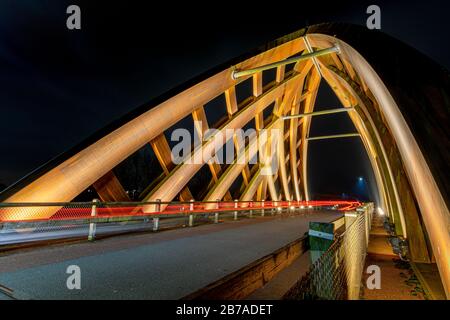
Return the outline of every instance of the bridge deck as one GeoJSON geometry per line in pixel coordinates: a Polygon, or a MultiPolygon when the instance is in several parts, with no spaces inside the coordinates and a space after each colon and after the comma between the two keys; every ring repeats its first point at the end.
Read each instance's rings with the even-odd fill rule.
{"type": "Polygon", "coordinates": [[[137,234],[105,239],[91,243],[77,243],[47,247],[0,255],[0,284],[13,290],[16,298],[47,299],[175,299],[180,298],[270,253],[303,235],[307,231],[309,221],[331,221],[342,215],[334,211],[313,211],[308,214],[287,216],[263,217],[219,224],[180,229],[152,234],[137,234]],[[78,265],[81,269],[81,290],[68,290],[66,286],[67,275],[66,268],[70,265],[78,265]]]}

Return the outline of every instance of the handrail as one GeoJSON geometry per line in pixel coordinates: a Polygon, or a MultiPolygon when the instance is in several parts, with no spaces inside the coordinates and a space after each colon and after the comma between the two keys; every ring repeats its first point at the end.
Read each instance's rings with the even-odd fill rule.
{"type": "MultiPolygon", "coordinates": [[[[302,204],[317,203],[332,203],[339,204],[356,203],[360,202],[353,200],[311,200],[307,201],[281,200],[268,201],[262,200],[235,200],[233,201],[165,201],[147,201],[143,202],[139,201],[106,202],[96,201],[96,205],[115,205],[119,206],[124,205],[138,205],[161,204],[190,204],[225,203],[268,203],[280,203],[289,202],[302,204]]],[[[19,207],[42,206],[71,206],[92,205],[93,201],[85,201],[81,202],[8,202],[0,202],[0,208],[5,207],[19,207]]]]}
{"type": "Polygon", "coordinates": [[[55,221],[82,220],[91,220],[107,218],[148,217],[155,218],[190,214],[199,214],[236,211],[273,209],[277,210],[289,208],[296,209],[331,206],[337,206],[341,211],[348,210],[352,210],[361,205],[359,201],[348,201],[344,200],[330,201],[322,200],[316,201],[311,201],[213,201],[197,202],[193,201],[187,202],[101,202],[97,201],[93,202],[76,202],[64,203],[60,202],[46,203],[0,203],[0,218],[2,209],[9,208],[15,208],[19,211],[21,208],[44,207],[61,207],[54,215],[49,218],[23,219],[0,219],[0,223],[36,222],[55,221]],[[147,212],[142,209],[149,204],[168,204],[163,211],[147,212]],[[91,214],[91,210],[94,205],[98,214],[94,218],[91,214]],[[206,208],[209,203],[215,203],[218,205],[213,208],[206,208]]]}

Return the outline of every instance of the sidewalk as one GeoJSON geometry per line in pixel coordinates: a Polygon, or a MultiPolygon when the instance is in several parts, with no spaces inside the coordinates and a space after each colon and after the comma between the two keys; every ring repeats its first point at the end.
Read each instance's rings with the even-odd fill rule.
{"type": "Polygon", "coordinates": [[[369,245],[365,265],[365,271],[369,265],[376,265],[380,267],[381,273],[381,288],[371,290],[367,288],[366,283],[367,279],[370,274],[363,272],[361,299],[366,300],[426,300],[427,298],[422,287],[413,270],[409,262],[400,260],[398,256],[393,253],[392,248],[389,242],[389,235],[383,227],[384,216],[374,213],[370,235],[369,245]]]}

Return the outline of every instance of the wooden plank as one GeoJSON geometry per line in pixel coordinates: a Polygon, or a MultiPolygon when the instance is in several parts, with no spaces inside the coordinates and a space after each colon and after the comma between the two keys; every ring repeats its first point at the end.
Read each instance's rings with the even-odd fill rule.
{"type": "MultiPolygon", "coordinates": [[[[176,165],[172,162],[171,151],[170,147],[164,134],[161,134],[154,139],[149,142],[166,176],[170,174],[171,171],[176,165]]],[[[179,196],[181,201],[189,201],[192,199],[194,199],[188,187],[184,187],[180,192],[179,196]]]]}
{"type": "MultiPolygon", "coordinates": [[[[308,137],[311,121],[311,117],[307,117],[303,119],[302,126],[302,133],[301,138],[302,142],[300,146],[300,158],[302,165],[302,180],[300,184],[300,191],[304,194],[301,194],[302,199],[309,200],[308,184],[307,179],[307,151],[308,143],[306,139],[308,137]]],[[[303,110],[300,110],[301,113],[307,113],[313,111],[321,77],[316,68],[311,68],[309,77],[307,79],[306,89],[311,93],[307,95],[303,105],[304,106],[303,110]]]]}
{"type": "Polygon", "coordinates": [[[259,201],[265,200],[267,196],[267,180],[264,176],[263,179],[261,182],[260,186],[258,187],[256,200],[259,201]]]}
{"type": "MultiPolygon", "coordinates": [[[[290,167],[293,183],[295,195],[295,199],[300,202],[301,198],[300,189],[299,185],[297,164],[297,149],[298,141],[301,141],[301,137],[300,140],[297,135],[298,131],[299,120],[296,118],[290,120],[289,135],[289,149],[290,167]]],[[[292,105],[291,111],[291,115],[299,114],[300,110],[300,101],[302,94],[297,94],[292,105]]],[[[304,81],[306,73],[299,87],[303,90],[304,81]]]]}
{"type": "MultiPolygon", "coordinates": [[[[256,98],[263,93],[263,84],[262,71],[253,76],[253,94],[256,98]]],[[[265,192],[266,188],[263,187],[267,185],[267,180],[262,178],[257,188],[256,195],[256,200],[260,200],[264,197],[265,199],[265,192]]],[[[264,116],[262,112],[256,114],[255,119],[255,127],[258,133],[264,128],[264,116]]],[[[265,87],[269,89],[270,85],[265,87]]],[[[252,184],[249,183],[248,187],[252,184]]],[[[276,82],[273,84],[276,85],[276,82]]],[[[253,193],[252,196],[253,198],[253,193]]]]}
{"type": "Polygon", "coordinates": [[[253,96],[256,97],[260,96],[263,92],[263,85],[262,72],[257,72],[259,73],[255,73],[252,78],[253,88],[253,96]]]}
{"type": "Polygon", "coordinates": [[[130,199],[117,177],[113,171],[109,171],[102,177],[93,184],[93,186],[102,202],[113,202],[130,201],[130,199]]]}
{"type": "Polygon", "coordinates": [[[238,107],[236,95],[236,90],[234,86],[225,91],[225,96],[227,111],[230,118],[234,113],[235,113],[238,111],[238,107]]]}
{"type": "MultiPolygon", "coordinates": [[[[193,111],[192,116],[194,120],[195,129],[199,137],[204,137],[203,136],[209,128],[209,126],[204,107],[199,107],[193,111]]],[[[218,162],[218,157],[214,156],[211,160],[208,161],[208,165],[214,181],[216,183],[219,179],[222,173],[222,169],[220,164],[218,162]]],[[[224,197],[224,201],[231,201],[232,199],[231,195],[228,190],[224,197]]]]}
{"type": "Polygon", "coordinates": [[[171,154],[171,150],[166,138],[164,134],[161,134],[154,139],[150,141],[150,144],[163,170],[167,176],[170,172],[175,166],[172,161],[171,154]]]}
{"type": "Polygon", "coordinates": [[[256,192],[264,177],[265,176],[260,175],[261,171],[260,168],[253,176],[249,184],[246,188],[242,194],[240,198],[240,201],[249,201],[253,199],[256,192]]]}
{"type": "MultiPolygon", "coordinates": [[[[225,96],[228,116],[229,116],[230,120],[234,114],[238,111],[238,107],[236,95],[236,90],[234,86],[225,91],[225,96]]],[[[249,185],[248,184],[251,178],[250,173],[250,171],[248,165],[245,165],[245,166],[242,172],[243,181],[245,185],[249,185]]],[[[236,135],[233,136],[234,143],[236,154],[240,154],[239,153],[245,146],[241,144],[239,139],[236,138],[236,135]]]]}
{"type": "MultiPolygon", "coordinates": [[[[267,188],[267,179],[264,177],[262,177],[256,192],[256,200],[258,201],[262,200],[266,198],[267,188]]],[[[262,71],[259,77],[253,77],[253,93],[255,97],[259,96],[263,92],[262,87],[262,71]]],[[[255,127],[259,135],[264,126],[265,121],[263,111],[255,115],[255,127]]],[[[275,81],[272,85],[276,85],[279,83],[275,81]]],[[[250,182],[247,187],[251,187],[251,182],[250,182]]],[[[268,84],[267,88],[271,87],[268,84]]]]}

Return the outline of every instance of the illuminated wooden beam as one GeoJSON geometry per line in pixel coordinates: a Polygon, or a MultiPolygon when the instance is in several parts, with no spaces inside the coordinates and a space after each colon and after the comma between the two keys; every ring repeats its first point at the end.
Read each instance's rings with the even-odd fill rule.
{"type": "Polygon", "coordinates": [[[295,57],[265,65],[250,69],[244,70],[237,70],[232,73],[233,79],[236,79],[257,73],[266,70],[272,69],[280,66],[284,66],[290,64],[296,63],[303,60],[312,59],[319,56],[324,55],[331,54],[329,53],[339,52],[339,48],[336,46],[334,46],[329,48],[323,49],[305,54],[295,57]]]}
{"type": "MultiPolygon", "coordinates": [[[[300,88],[303,83],[307,70],[305,73],[301,73],[297,75],[297,81],[290,86],[286,88],[286,92],[284,93],[284,97],[278,109],[274,111],[275,115],[281,117],[291,110],[292,105],[295,98],[300,88]]],[[[279,175],[283,192],[287,200],[291,200],[290,197],[290,190],[289,185],[287,181],[287,176],[285,160],[284,139],[284,125],[281,121],[278,128],[283,134],[279,136],[277,154],[279,158],[279,175]]]]}
{"type": "Polygon", "coordinates": [[[241,196],[239,200],[242,201],[249,201],[253,199],[255,194],[257,191],[258,187],[262,182],[264,180],[264,176],[261,175],[261,169],[259,169],[254,175],[251,180],[249,184],[244,191],[241,196]]]}
{"type": "MultiPolygon", "coordinates": [[[[387,154],[381,139],[380,131],[376,127],[368,110],[376,107],[374,106],[367,106],[373,102],[366,98],[363,91],[356,92],[355,89],[359,86],[348,74],[343,71],[339,71],[331,66],[327,66],[325,74],[327,80],[338,94],[338,98],[343,102],[344,106],[357,105],[355,109],[360,109],[365,110],[364,113],[358,112],[349,113],[350,118],[360,133],[363,133],[362,140],[365,145],[370,160],[372,158],[371,163],[375,165],[373,168],[376,178],[379,174],[381,178],[377,182],[383,202],[381,206],[383,210],[391,215],[392,222],[395,222],[396,233],[406,238],[407,234],[405,221],[400,198],[398,194],[394,176],[389,162],[387,158],[387,154]]],[[[415,255],[416,248],[412,248],[412,252],[415,255]]]]}
{"type": "Polygon", "coordinates": [[[261,201],[266,199],[267,195],[267,180],[264,176],[258,188],[256,198],[257,201],[261,201]]]}
{"type": "MultiPolygon", "coordinates": [[[[379,110],[389,130],[389,134],[393,139],[400,155],[398,159],[404,169],[411,187],[414,193],[414,197],[420,209],[422,218],[427,230],[447,298],[450,298],[450,245],[450,234],[448,230],[450,215],[449,210],[417,141],[414,136],[399,107],[386,86],[378,75],[364,58],[354,49],[338,39],[342,58],[346,60],[355,68],[355,72],[361,77],[379,104],[379,110]]],[[[331,42],[333,38],[325,35],[315,35],[315,41],[317,46],[321,47],[331,42]]]]}
{"type": "MultiPolygon", "coordinates": [[[[282,66],[277,67],[276,71],[276,75],[275,82],[278,84],[282,82],[285,78],[286,74],[285,71],[285,67],[284,65],[282,66]]],[[[274,107],[272,113],[272,114],[276,114],[278,109],[281,104],[283,97],[281,96],[276,99],[275,100],[274,107]]]]}
{"type": "MultiPolygon", "coordinates": [[[[369,160],[371,164],[375,177],[377,188],[379,191],[380,199],[380,203],[378,204],[390,218],[393,223],[396,219],[391,213],[394,212],[390,198],[390,194],[388,191],[386,177],[381,171],[382,165],[380,164],[381,160],[371,137],[375,136],[371,133],[368,133],[369,127],[368,129],[358,112],[353,112],[348,115],[359,132],[366,132],[361,135],[361,139],[367,151],[369,160]]],[[[321,63],[324,77],[344,107],[355,109],[351,106],[356,105],[360,102],[349,89],[348,84],[330,70],[331,65],[323,65],[324,61],[319,57],[319,62],[321,63]]],[[[340,58],[336,55],[331,55],[333,64],[335,68],[344,74],[347,74],[340,58]]],[[[399,234],[406,234],[400,229],[398,223],[394,223],[399,234]]]]}
{"type": "Polygon", "coordinates": [[[131,201],[128,195],[122,186],[120,182],[116,176],[113,171],[110,171],[107,173],[93,184],[93,186],[102,202],[120,202],[131,201]]]}
{"type": "MultiPolygon", "coordinates": [[[[1,200],[5,202],[62,202],[71,200],[102,177],[129,156],[195,110],[236,85],[240,82],[248,79],[250,75],[235,80],[231,77],[235,70],[249,70],[279,62],[299,53],[305,49],[302,32],[284,38],[265,51],[234,66],[223,70],[203,80],[163,101],[159,101],[125,122],[80,151],[75,151],[65,158],[61,158],[55,167],[48,168],[35,178],[27,178],[26,184],[17,185],[18,191],[13,194],[7,193],[1,200]]],[[[407,209],[415,210],[417,204],[432,247],[447,296],[450,297],[450,247],[450,236],[448,231],[449,211],[444,197],[445,191],[439,190],[437,177],[433,176],[432,168],[434,163],[427,163],[427,159],[407,122],[409,114],[404,116],[389,90],[378,75],[361,54],[344,42],[332,36],[315,33],[308,35],[310,49],[320,50],[332,47],[337,43],[340,49],[340,56],[330,52],[329,59],[340,62],[352,79],[373,103],[371,107],[363,109],[363,104],[354,103],[346,105],[360,105],[364,113],[357,129],[364,132],[363,141],[370,153],[375,152],[382,161],[376,162],[376,166],[391,165],[393,172],[379,170],[385,186],[389,190],[389,181],[399,179],[401,198],[409,197],[407,209]],[[387,129],[378,141],[375,130],[371,131],[370,117],[362,118],[365,114],[373,115],[373,121],[377,125],[384,123],[387,129]],[[393,159],[391,154],[398,154],[398,159],[393,159]],[[369,142],[369,135],[373,142],[369,142]]],[[[190,168],[178,166],[173,168],[160,184],[164,189],[156,188],[169,199],[173,199],[170,188],[173,184],[178,193],[199,167],[190,168]]],[[[18,214],[7,209],[3,211],[0,219],[26,219],[47,218],[53,215],[58,208],[24,209],[18,214]]],[[[303,186],[308,200],[306,169],[307,159],[307,139],[310,123],[310,117],[305,117],[301,123],[300,164],[303,170],[303,186]]],[[[301,112],[312,112],[318,84],[320,80],[318,69],[325,73],[325,68],[319,67],[308,78],[307,90],[310,92],[301,105],[301,112]]],[[[228,123],[230,127],[241,128],[261,110],[253,106],[253,110],[245,109],[235,112],[228,123]]],[[[267,92],[279,91],[272,97],[276,103],[275,111],[279,117],[286,111],[281,107],[285,85],[277,79],[278,85],[267,92]]],[[[270,197],[274,200],[279,198],[276,182],[277,175],[267,177],[270,197]]],[[[347,93],[338,88],[338,95],[349,100],[356,100],[352,95],[345,97],[347,93]]],[[[315,62],[326,61],[324,57],[314,57],[315,62]]],[[[391,198],[390,202],[395,203],[395,193],[391,198]]],[[[407,225],[412,221],[407,215],[407,225]]],[[[354,113],[349,113],[350,117],[355,118],[354,113]]],[[[278,66],[277,73],[281,70],[282,66],[278,66]]],[[[404,211],[408,215],[409,210],[404,211]]]]}
{"type": "Polygon", "coordinates": [[[222,198],[230,188],[233,183],[242,171],[245,166],[247,166],[247,161],[254,157],[258,151],[258,140],[256,139],[256,135],[252,135],[249,144],[244,151],[239,153],[237,157],[232,164],[230,164],[219,179],[209,191],[203,200],[204,201],[214,201],[217,199],[222,199],[222,198]]]}
{"type": "MultiPolygon", "coordinates": [[[[226,142],[225,139],[226,135],[225,133],[227,129],[239,129],[245,126],[257,113],[262,111],[275,100],[275,98],[283,94],[287,87],[290,87],[298,81],[298,75],[294,75],[276,87],[263,94],[254,100],[254,102],[245,107],[232,118],[219,128],[217,132],[211,136],[211,139],[203,143],[202,148],[198,148],[191,153],[193,159],[209,160],[214,150],[218,146],[214,143],[215,135],[220,133],[223,138],[222,145],[226,142]]],[[[164,181],[160,184],[156,190],[146,197],[145,201],[156,201],[157,198],[163,201],[171,201],[176,193],[186,184],[203,165],[203,163],[192,163],[190,164],[181,164],[176,167],[164,181]]],[[[145,210],[151,212],[155,210],[154,205],[145,206],[145,210]]]]}
{"type": "Polygon", "coordinates": [[[256,72],[258,73],[254,73],[252,79],[253,89],[253,96],[256,97],[260,96],[263,92],[263,85],[262,72],[256,72]]]}
{"type": "MultiPolygon", "coordinates": [[[[297,96],[299,91],[302,89],[303,83],[306,76],[312,67],[312,63],[309,59],[308,61],[299,62],[294,66],[294,70],[297,72],[298,80],[299,82],[286,89],[286,91],[282,98],[276,103],[273,112],[275,116],[280,117],[291,111],[294,100],[297,96]]],[[[290,132],[289,130],[283,135],[284,139],[283,140],[279,141],[278,145],[278,149],[277,153],[279,158],[279,164],[278,177],[279,175],[283,193],[285,195],[286,199],[290,200],[290,193],[291,195],[289,184],[287,180],[287,176],[285,160],[284,140],[288,138],[290,132]]],[[[284,76],[284,69],[282,72],[280,71],[278,76],[284,76]]],[[[284,132],[283,124],[278,128],[284,132]]],[[[267,181],[270,183],[270,180],[267,181]]]]}
{"type": "MultiPolygon", "coordinates": [[[[202,140],[206,132],[209,128],[209,126],[203,106],[193,111],[192,115],[194,120],[195,129],[201,140],[202,140]],[[201,123],[201,128],[200,126],[201,123]]],[[[217,156],[218,155],[214,155],[212,159],[207,162],[211,173],[213,178],[212,184],[218,181],[222,173],[222,169],[217,156]]],[[[220,200],[224,199],[225,201],[229,201],[233,200],[229,191],[227,191],[223,197],[214,199],[215,200],[220,199],[220,200]]]]}
{"type": "MultiPolygon", "coordinates": [[[[289,150],[290,170],[292,178],[295,195],[295,200],[300,201],[301,199],[300,190],[298,178],[298,169],[296,164],[297,162],[297,145],[298,139],[297,135],[298,129],[298,119],[291,119],[290,124],[289,130],[290,134],[289,135],[289,150]]],[[[300,103],[299,99],[297,94],[296,99],[295,99],[291,110],[291,114],[295,114],[299,113],[300,103]]],[[[303,81],[300,87],[303,88],[303,81]]]]}
{"type": "MultiPolygon", "coordinates": [[[[130,155],[176,123],[187,116],[199,106],[204,105],[241,81],[245,80],[245,76],[237,81],[232,79],[231,74],[235,69],[247,69],[282,60],[300,52],[304,49],[303,41],[299,38],[292,39],[237,64],[203,80],[191,87],[174,95],[167,99],[154,105],[149,105],[148,110],[140,114],[69,158],[62,160],[60,164],[30,182],[13,194],[1,199],[4,202],[61,202],[70,201],[130,155]]],[[[1,219],[26,219],[47,218],[54,214],[56,208],[41,208],[37,210],[22,210],[19,215],[4,209],[1,219]]]]}
{"type": "MultiPolygon", "coordinates": [[[[171,171],[176,165],[172,162],[171,150],[166,138],[164,134],[162,133],[150,142],[150,144],[162,168],[165,175],[169,175],[171,171]]],[[[190,201],[193,197],[188,187],[184,187],[180,192],[180,201],[190,201]]]]}
{"type": "Polygon", "coordinates": [[[229,116],[230,117],[238,111],[238,105],[236,95],[236,90],[234,86],[232,86],[232,87],[226,90],[224,94],[225,94],[227,112],[229,116]]]}
{"type": "MultiPolygon", "coordinates": [[[[227,111],[228,115],[230,119],[232,118],[234,114],[238,112],[238,105],[236,95],[236,90],[234,86],[225,91],[225,95],[227,111]]],[[[250,171],[248,165],[247,165],[243,168],[242,173],[243,181],[245,185],[249,185],[248,184],[251,178],[250,173],[250,171]]],[[[235,149],[237,154],[245,147],[238,138],[234,134],[234,143],[235,149]]]]}
{"type": "MultiPolygon", "coordinates": [[[[302,133],[301,138],[302,142],[300,146],[300,153],[302,168],[301,172],[302,180],[302,190],[304,195],[304,199],[308,201],[310,200],[308,188],[307,173],[307,163],[308,141],[306,140],[307,136],[308,138],[311,121],[310,117],[303,118],[302,127],[302,133]]],[[[319,74],[316,69],[311,69],[307,82],[306,89],[309,93],[303,103],[304,107],[302,111],[304,113],[309,113],[313,111],[318,90],[321,78],[319,74]]]]}

